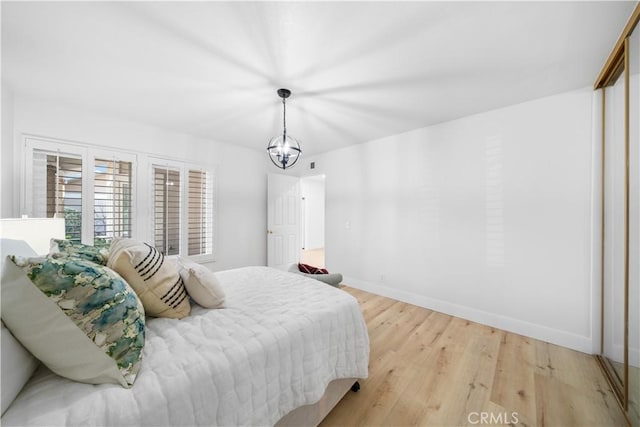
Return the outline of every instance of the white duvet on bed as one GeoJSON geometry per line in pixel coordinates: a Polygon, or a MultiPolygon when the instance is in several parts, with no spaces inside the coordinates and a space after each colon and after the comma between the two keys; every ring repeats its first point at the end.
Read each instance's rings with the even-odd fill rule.
{"type": "Polygon", "coordinates": [[[149,319],[142,368],[132,389],[126,389],[116,385],[87,385],[66,380],[41,367],[2,417],[2,426],[17,425],[82,425],[119,426],[128,425],[168,426],[221,425],[272,425],[290,411],[302,405],[314,403],[321,397],[328,382],[338,378],[365,378],[368,372],[369,342],[366,326],[356,300],[346,292],[305,277],[264,267],[248,267],[217,273],[227,296],[225,309],[207,310],[194,305],[190,316],[181,320],[169,319],[149,319]]]}

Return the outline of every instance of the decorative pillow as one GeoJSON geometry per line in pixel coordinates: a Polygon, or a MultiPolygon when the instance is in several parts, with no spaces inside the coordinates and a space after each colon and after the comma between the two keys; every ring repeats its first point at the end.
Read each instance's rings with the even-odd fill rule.
{"type": "Polygon", "coordinates": [[[298,266],[299,271],[309,274],[328,274],[328,270],[301,263],[299,263],[298,266]]]}
{"type": "MultiPolygon", "coordinates": [[[[2,413],[6,410],[27,382],[37,367],[41,363],[22,346],[5,326],[4,322],[0,322],[1,326],[0,332],[1,338],[0,346],[1,354],[0,360],[1,370],[0,374],[1,384],[0,388],[2,413]]],[[[0,238],[0,254],[18,254],[22,256],[37,256],[37,254],[25,241],[2,238],[0,238]]],[[[0,260],[0,265],[4,263],[4,260],[0,260]]],[[[2,279],[2,286],[4,287],[4,279],[2,279]]],[[[10,262],[7,258],[6,262],[10,262]]]]}
{"type": "Polygon", "coordinates": [[[208,308],[221,308],[225,299],[225,295],[215,274],[205,266],[196,263],[182,258],[181,257],[179,262],[181,265],[180,273],[188,293],[194,301],[203,307],[208,308]]]}
{"type": "Polygon", "coordinates": [[[2,319],[17,339],[35,356],[56,373],[70,379],[91,384],[114,383],[129,387],[133,384],[140,366],[144,341],[144,310],[135,293],[120,276],[108,268],[83,259],[42,257],[38,258],[26,258],[10,256],[3,269],[1,295],[2,319]]]}
{"type": "Polygon", "coordinates": [[[34,356],[29,353],[2,323],[1,327],[2,367],[2,377],[1,398],[2,414],[6,410],[27,382],[40,363],[34,356]]]}
{"type": "Polygon", "coordinates": [[[115,238],[112,243],[107,266],[119,273],[133,288],[141,300],[147,315],[157,317],[182,318],[190,314],[190,305],[187,292],[178,271],[177,260],[173,258],[167,258],[160,252],[150,245],[131,239],[115,238]]]}
{"type": "Polygon", "coordinates": [[[106,265],[108,260],[109,250],[107,247],[98,247],[87,245],[69,240],[51,239],[50,249],[49,254],[55,257],[64,256],[75,257],[91,261],[101,265],[106,265]]]}

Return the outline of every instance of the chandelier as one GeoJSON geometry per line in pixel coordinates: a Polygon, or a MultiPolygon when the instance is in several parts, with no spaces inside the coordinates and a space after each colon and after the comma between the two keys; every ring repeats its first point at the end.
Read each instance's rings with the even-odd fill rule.
{"type": "Polygon", "coordinates": [[[283,108],[283,129],[282,133],[273,137],[269,142],[267,149],[271,161],[279,168],[283,169],[283,170],[293,166],[300,157],[301,151],[299,142],[293,137],[287,133],[286,124],[286,99],[291,95],[291,91],[287,89],[282,88],[277,90],[278,95],[282,98],[283,108]]]}

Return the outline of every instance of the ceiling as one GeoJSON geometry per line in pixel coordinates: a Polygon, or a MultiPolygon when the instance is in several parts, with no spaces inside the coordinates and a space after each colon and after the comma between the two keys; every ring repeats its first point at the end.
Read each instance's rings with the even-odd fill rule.
{"type": "Polygon", "coordinates": [[[320,153],[484,111],[591,85],[635,6],[635,2],[182,2],[2,2],[2,78],[15,92],[189,134],[263,150],[272,136],[282,130],[282,107],[275,90],[285,86],[294,92],[287,102],[287,129],[300,140],[304,155],[320,153]]]}

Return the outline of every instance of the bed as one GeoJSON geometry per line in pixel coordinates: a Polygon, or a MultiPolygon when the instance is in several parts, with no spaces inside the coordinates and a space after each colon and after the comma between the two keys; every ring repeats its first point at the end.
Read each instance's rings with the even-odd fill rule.
{"type": "Polygon", "coordinates": [[[216,273],[227,296],[225,308],[210,310],[194,305],[190,316],[180,320],[161,318],[147,319],[142,366],[134,385],[129,389],[109,384],[91,385],[75,382],[55,375],[41,364],[3,415],[1,421],[4,426],[81,425],[123,426],[144,425],[157,426],[236,425],[316,425],[351,387],[357,379],[366,378],[368,373],[369,341],[366,326],[356,300],[345,292],[298,275],[265,267],[247,267],[216,273]]]}

